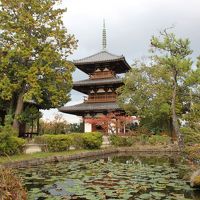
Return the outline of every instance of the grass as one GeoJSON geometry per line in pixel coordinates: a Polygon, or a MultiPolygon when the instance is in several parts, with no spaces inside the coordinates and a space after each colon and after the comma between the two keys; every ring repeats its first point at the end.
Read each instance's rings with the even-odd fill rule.
{"type": "Polygon", "coordinates": [[[84,152],[88,152],[91,150],[69,150],[71,151],[55,152],[40,152],[29,154],[22,154],[11,156],[0,156],[0,164],[3,164],[11,162],[20,161],[29,160],[39,158],[45,158],[51,156],[56,156],[71,155],[84,152]]]}

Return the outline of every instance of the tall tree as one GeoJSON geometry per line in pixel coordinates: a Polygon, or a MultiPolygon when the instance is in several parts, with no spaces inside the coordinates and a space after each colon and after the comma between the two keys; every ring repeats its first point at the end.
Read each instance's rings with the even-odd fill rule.
{"type": "Polygon", "coordinates": [[[0,0],[0,85],[0,99],[9,100],[14,113],[14,120],[13,124],[14,128],[19,128],[19,122],[18,117],[23,112],[24,106],[24,102],[28,102],[33,101],[45,108],[60,106],[67,102],[69,99],[69,92],[72,86],[72,80],[71,73],[73,72],[74,68],[73,64],[67,60],[67,58],[77,46],[77,42],[74,36],[69,34],[63,24],[62,16],[66,9],[59,8],[58,4],[61,0],[0,0]]]}
{"type": "Polygon", "coordinates": [[[126,75],[125,82],[125,86],[121,90],[121,97],[118,99],[121,100],[122,104],[133,101],[136,108],[138,110],[145,108],[144,111],[139,111],[146,116],[150,115],[154,116],[155,113],[159,114],[163,116],[163,110],[167,118],[172,119],[172,126],[175,133],[178,139],[179,146],[181,149],[184,145],[183,137],[180,131],[178,118],[187,110],[187,106],[189,99],[189,93],[190,89],[187,83],[188,74],[192,73],[192,61],[188,57],[192,52],[189,46],[190,43],[188,39],[181,39],[177,38],[173,33],[168,33],[165,29],[159,37],[152,37],[151,42],[151,50],[153,54],[151,57],[150,65],[149,63],[144,67],[139,69],[135,69],[126,75]],[[134,77],[134,71],[138,71],[137,72],[136,80],[130,79],[130,77],[134,77]],[[132,88],[132,97],[130,97],[131,86],[132,88]],[[129,92],[127,91],[127,84],[129,92]],[[134,82],[128,85],[132,81],[134,82]]]}

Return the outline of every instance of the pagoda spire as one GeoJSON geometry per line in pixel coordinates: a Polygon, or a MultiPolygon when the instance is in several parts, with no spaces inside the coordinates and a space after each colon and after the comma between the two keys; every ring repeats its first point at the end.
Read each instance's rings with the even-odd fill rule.
{"type": "Polygon", "coordinates": [[[103,26],[102,39],[102,50],[105,51],[106,49],[107,44],[106,35],[106,30],[105,23],[105,19],[103,19],[103,26]]]}

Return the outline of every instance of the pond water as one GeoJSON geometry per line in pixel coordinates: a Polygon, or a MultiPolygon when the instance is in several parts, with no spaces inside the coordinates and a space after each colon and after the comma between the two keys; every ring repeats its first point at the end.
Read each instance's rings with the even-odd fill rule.
{"type": "Polygon", "coordinates": [[[160,156],[118,155],[111,155],[107,157],[58,163],[41,165],[41,166],[25,169],[19,169],[17,173],[22,177],[24,184],[28,191],[29,196],[28,200],[56,200],[60,199],[69,200],[73,199],[82,200],[102,200],[106,199],[113,200],[145,200],[200,200],[200,192],[197,190],[191,189],[189,185],[184,181],[184,177],[190,169],[190,168],[184,161],[177,157],[176,158],[164,155],[160,156]]]}

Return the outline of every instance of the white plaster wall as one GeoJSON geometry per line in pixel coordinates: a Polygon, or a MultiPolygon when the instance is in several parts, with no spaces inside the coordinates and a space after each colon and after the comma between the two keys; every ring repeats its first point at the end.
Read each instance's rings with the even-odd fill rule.
{"type": "Polygon", "coordinates": [[[85,122],[84,127],[84,132],[92,132],[92,125],[89,123],[85,122]]]}
{"type": "MultiPolygon", "coordinates": [[[[116,130],[115,123],[113,123],[111,122],[109,126],[110,128],[111,126],[114,131],[115,134],[116,132],[116,130]]],[[[109,127],[108,132],[109,134],[113,134],[111,130],[110,129],[109,127]]]]}

